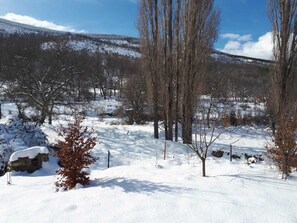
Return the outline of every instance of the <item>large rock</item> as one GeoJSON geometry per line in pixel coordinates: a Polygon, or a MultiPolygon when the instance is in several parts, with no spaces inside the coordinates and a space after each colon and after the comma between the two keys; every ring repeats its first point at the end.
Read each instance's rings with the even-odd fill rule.
{"type": "Polygon", "coordinates": [[[8,167],[9,172],[10,171],[14,170],[15,171],[20,171],[24,172],[27,171],[28,173],[32,173],[37,170],[42,168],[42,162],[45,162],[49,160],[48,149],[45,147],[32,147],[27,149],[15,152],[11,155],[8,167]]]}
{"type": "Polygon", "coordinates": [[[212,156],[219,158],[223,157],[224,153],[224,151],[220,150],[215,150],[217,151],[212,151],[211,155],[212,153],[212,156]]]}

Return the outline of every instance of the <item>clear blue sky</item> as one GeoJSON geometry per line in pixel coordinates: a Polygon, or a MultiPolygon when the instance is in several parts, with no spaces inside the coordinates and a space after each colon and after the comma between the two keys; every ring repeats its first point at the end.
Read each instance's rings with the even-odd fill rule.
{"type": "Polygon", "coordinates": [[[242,35],[247,34],[251,34],[255,39],[270,31],[271,29],[271,25],[266,12],[267,12],[266,8],[267,0],[215,0],[217,8],[221,9],[221,19],[220,32],[221,34],[226,33],[237,33],[242,35]]]}
{"type": "MultiPolygon", "coordinates": [[[[137,0],[0,0],[0,17],[17,21],[22,20],[32,24],[31,18],[36,25],[39,21],[55,23],[51,25],[59,25],[68,30],[83,31],[91,33],[117,34],[137,37],[138,33],[135,26],[137,17],[137,0]],[[20,16],[28,16],[24,18],[20,16]]],[[[215,0],[215,4],[221,11],[220,36],[215,44],[215,48],[228,52],[239,54],[245,54],[246,47],[250,47],[250,43],[255,45],[251,47],[256,47],[262,36],[266,37],[262,41],[266,42],[269,37],[265,35],[272,29],[266,14],[266,0],[215,0]]]]}

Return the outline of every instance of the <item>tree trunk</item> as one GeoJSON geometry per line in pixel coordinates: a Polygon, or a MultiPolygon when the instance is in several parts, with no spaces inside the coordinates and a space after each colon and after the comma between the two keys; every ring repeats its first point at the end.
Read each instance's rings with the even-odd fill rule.
{"type": "Polygon", "coordinates": [[[202,176],[205,177],[206,177],[206,159],[204,158],[201,159],[202,165],[202,176]]]}
{"type": "Polygon", "coordinates": [[[192,113],[190,108],[188,108],[188,104],[187,103],[183,103],[183,112],[182,129],[182,133],[183,143],[186,144],[192,144],[192,113]]]}
{"type": "Polygon", "coordinates": [[[50,112],[48,120],[49,125],[52,125],[52,114],[50,112]]]}
{"type": "Polygon", "coordinates": [[[38,124],[42,124],[40,125],[44,124],[46,117],[45,113],[42,113],[42,114],[39,121],[38,120],[38,124]]]}
{"type": "Polygon", "coordinates": [[[179,85],[177,82],[176,92],[177,90],[176,95],[175,114],[175,142],[178,142],[178,130],[179,114],[179,96],[178,89],[179,91],[179,86],[177,85],[179,85]]]}
{"type": "Polygon", "coordinates": [[[182,52],[181,53],[180,36],[180,21],[181,1],[179,0],[177,0],[176,5],[175,25],[176,45],[176,59],[175,63],[176,69],[176,92],[175,111],[175,142],[178,142],[178,131],[179,113],[179,94],[180,88],[179,90],[180,84],[180,60],[182,52]]]}
{"type": "Polygon", "coordinates": [[[173,102],[172,97],[173,93],[170,89],[170,95],[168,106],[168,140],[173,140],[173,102]]]}
{"type": "Polygon", "coordinates": [[[159,40],[161,44],[157,49],[156,53],[158,58],[161,63],[158,63],[158,68],[160,77],[162,97],[163,118],[164,122],[165,136],[166,140],[173,140],[173,93],[174,95],[173,86],[174,79],[173,62],[173,58],[174,60],[173,53],[173,0],[169,0],[165,1],[162,1],[160,7],[162,7],[162,13],[160,14],[162,22],[160,34],[162,34],[162,36],[159,40]]]}
{"type": "Polygon", "coordinates": [[[163,1],[164,5],[163,6],[163,15],[165,23],[164,26],[163,35],[164,33],[163,39],[164,43],[163,44],[163,54],[164,52],[163,58],[163,62],[162,67],[163,73],[161,76],[164,82],[165,83],[161,85],[164,87],[163,90],[162,95],[163,93],[163,114],[164,124],[165,138],[167,141],[169,137],[168,132],[168,117],[169,109],[168,104],[169,98],[169,94],[167,86],[168,86],[169,82],[170,81],[168,76],[169,76],[168,70],[169,70],[167,65],[168,61],[168,54],[167,43],[168,39],[167,34],[168,36],[168,29],[167,31],[168,26],[167,17],[167,12],[166,10],[168,6],[167,3],[169,1],[163,1]]]}
{"type": "Polygon", "coordinates": [[[105,100],[106,100],[107,92],[106,93],[107,90],[105,89],[107,88],[102,85],[100,86],[101,90],[101,95],[104,99],[105,100]]]}
{"type": "Polygon", "coordinates": [[[184,82],[184,90],[182,105],[182,133],[183,143],[186,144],[191,144],[192,142],[192,132],[193,114],[193,100],[192,98],[194,97],[191,92],[192,92],[191,88],[191,84],[190,84],[188,79],[185,79],[184,82]]]}
{"type": "Polygon", "coordinates": [[[207,114],[206,119],[207,117],[207,127],[210,128],[210,119],[211,107],[211,103],[207,110],[207,114]]]}
{"type": "Polygon", "coordinates": [[[42,124],[41,125],[45,123],[45,118],[46,120],[47,115],[49,115],[48,108],[47,107],[43,107],[41,111],[41,115],[39,120],[38,123],[38,124],[42,124]]]}
{"type": "Polygon", "coordinates": [[[168,130],[168,121],[166,113],[166,111],[164,111],[164,126],[165,136],[165,140],[169,140],[168,137],[169,139],[168,130]]]}
{"type": "Polygon", "coordinates": [[[159,128],[158,124],[159,120],[158,109],[158,95],[156,87],[154,87],[153,100],[153,108],[154,124],[154,138],[159,139],[159,128]]]}
{"type": "Polygon", "coordinates": [[[97,97],[96,90],[96,86],[94,86],[93,89],[93,100],[95,101],[97,97]]]}
{"type": "Polygon", "coordinates": [[[153,88],[154,94],[153,98],[154,108],[154,138],[158,139],[159,137],[159,128],[158,124],[159,120],[159,116],[158,111],[159,113],[158,105],[159,107],[158,92],[158,86],[159,88],[158,81],[158,77],[159,71],[156,70],[159,69],[158,64],[159,60],[158,51],[159,43],[158,45],[159,37],[159,21],[158,4],[159,0],[154,0],[153,9],[154,13],[153,14],[154,16],[150,19],[152,19],[151,23],[153,35],[153,46],[152,48],[153,52],[153,56],[152,61],[153,59],[152,70],[153,74],[151,74],[153,78],[153,88]]]}
{"type": "Polygon", "coordinates": [[[49,117],[49,124],[52,125],[52,120],[53,112],[54,104],[52,103],[50,108],[49,117]]]}
{"type": "Polygon", "coordinates": [[[167,12],[168,20],[167,28],[168,30],[168,48],[169,46],[168,53],[168,61],[167,65],[168,69],[167,68],[168,76],[168,140],[173,140],[173,83],[174,79],[173,74],[173,28],[173,7],[172,0],[168,0],[168,8],[167,12]]]}
{"type": "Polygon", "coordinates": [[[274,137],[276,133],[276,120],[275,122],[274,117],[271,122],[272,133],[274,137]]]}

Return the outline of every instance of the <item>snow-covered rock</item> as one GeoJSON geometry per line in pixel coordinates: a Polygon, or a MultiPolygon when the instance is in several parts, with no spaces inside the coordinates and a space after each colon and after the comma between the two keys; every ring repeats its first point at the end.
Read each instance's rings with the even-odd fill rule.
{"type": "Polygon", "coordinates": [[[9,171],[18,171],[32,173],[42,168],[42,163],[48,161],[49,161],[49,152],[47,148],[43,147],[36,146],[24,150],[20,150],[13,153],[10,157],[8,168],[9,171]]]}
{"type": "Polygon", "coordinates": [[[10,157],[9,161],[12,162],[18,160],[19,158],[23,158],[28,157],[29,159],[33,159],[34,158],[39,154],[48,154],[49,152],[47,148],[46,147],[36,146],[35,147],[31,147],[27,149],[17,151],[13,153],[10,157]]]}

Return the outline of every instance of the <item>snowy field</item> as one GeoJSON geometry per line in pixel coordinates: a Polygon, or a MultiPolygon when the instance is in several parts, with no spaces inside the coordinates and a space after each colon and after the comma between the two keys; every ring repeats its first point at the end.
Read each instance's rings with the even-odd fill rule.
{"type": "MultiPolygon", "coordinates": [[[[0,223],[79,222],[123,222],[132,223],[179,222],[183,223],[192,222],[223,222],[248,222],[266,222],[297,223],[297,174],[295,173],[286,181],[282,180],[280,175],[265,156],[265,146],[271,142],[267,129],[250,127],[238,128],[231,128],[224,132],[213,146],[214,150],[220,149],[228,151],[229,145],[233,144],[235,153],[263,154],[265,160],[248,166],[244,158],[230,162],[228,157],[216,158],[211,156],[207,159],[206,168],[207,177],[201,177],[201,167],[200,162],[188,148],[180,143],[167,142],[167,159],[163,160],[164,141],[162,131],[160,140],[153,139],[153,126],[149,124],[141,126],[135,125],[119,125],[119,120],[112,118],[106,118],[100,121],[98,117],[87,117],[84,125],[92,127],[98,136],[97,143],[94,150],[94,155],[101,157],[91,168],[91,185],[64,192],[55,192],[56,169],[58,169],[56,158],[51,157],[49,162],[44,163],[44,168],[31,174],[25,173],[12,173],[12,185],[7,185],[6,176],[0,177],[0,223]],[[107,151],[111,152],[111,168],[107,169],[107,151]]],[[[57,132],[60,125],[66,123],[67,118],[61,116],[59,120],[55,121],[53,126],[45,125],[41,128],[46,134],[50,143],[56,142],[58,138],[57,132]]],[[[4,117],[15,112],[13,106],[4,108],[4,117]]],[[[0,123],[4,124],[7,118],[3,118],[0,123]]]]}

